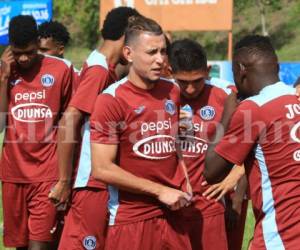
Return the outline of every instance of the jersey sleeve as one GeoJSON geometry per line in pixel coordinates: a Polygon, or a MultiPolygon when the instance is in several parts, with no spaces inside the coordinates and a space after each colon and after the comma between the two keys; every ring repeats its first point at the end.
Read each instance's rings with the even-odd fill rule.
{"type": "Polygon", "coordinates": [[[246,101],[240,105],[236,111],[233,115],[231,119],[229,127],[224,136],[219,143],[215,146],[215,152],[230,162],[239,165],[243,164],[248,155],[256,144],[258,140],[260,135],[265,129],[265,123],[261,120],[259,107],[254,103],[250,101],[246,101]]]}
{"type": "Polygon", "coordinates": [[[71,99],[71,98],[73,91],[73,87],[75,83],[76,79],[74,77],[74,69],[72,65],[66,70],[66,71],[63,78],[62,89],[62,111],[64,111],[67,107],[71,99]]]}
{"type": "Polygon", "coordinates": [[[122,126],[124,125],[124,121],[123,117],[122,108],[114,97],[108,94],[100,94],[97,99],[90,120],[91,133],[90,138],[91,142],[95,143],[104,144],[118,144],[120,136],[122,126]]]}
{"type": "Polygon", "coordinates": [[[94,104],[98,95],[107,87],[108,79],[109,75],[107,70],[100,66],[93,66],[87,68],[81,73],[78,87],[71,101],[70,105],[86,113],[91,114],[93,109],[94,104]]]}

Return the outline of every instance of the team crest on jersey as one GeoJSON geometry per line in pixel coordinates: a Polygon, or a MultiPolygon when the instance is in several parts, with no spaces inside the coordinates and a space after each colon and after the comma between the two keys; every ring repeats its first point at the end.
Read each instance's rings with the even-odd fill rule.
{"type": "Polygon", "coordinates": [[[165,103],[165,111],[171,115],[174,115],[176,111],[176,107],[175,103],[171,100],[167,100],[165,103]]]}
{"type": "Polygon", "coordinates": [[[83,245],[86,250],[92,250],[96,248],[96,238],[93,236],[86,236],[83,240],[83,245]]]}
{"type": "Polygon", "coordinates": [[[134,111],[136,114],[140,114],[145,110],[145,106],[141,106],[135,109],[134,110],[134,111]]]}
{"type": "Polygon", "coordinates": [[[12,86],[16,86],[18,84],[22,81],[21,79],[18,79],[14,80],[10,82],[12,86]]]}
{"type": "Polygon", "coordinates": [[[199,112],[202,119],[207,121],[212,120],[215,116],[215,109],[211,106],[204,106],[206,107],[202,107],[199,112]]]}
{"type": "Polygon", "coordinates": [[[41,77],[41,82],[44,87],[50,87],[54,84],[55,80],[53,76],[49,74],[46,74],[41,77]]]}

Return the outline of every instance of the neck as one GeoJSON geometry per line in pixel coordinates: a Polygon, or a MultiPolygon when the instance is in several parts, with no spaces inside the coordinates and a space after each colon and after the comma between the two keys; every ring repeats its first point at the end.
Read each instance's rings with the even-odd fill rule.
{"type": "Polygon", "coordinates": [[[130,72],[129,70],[128,78],[133,85],[141,89],[148,90],[152,89],[155,85],[155,82],[149,80],[140,76],[130,67],[130,72]]]}
{"type": "Polygon", "coordinates": [[[120,56],[120,51],[121,49],[118,43],[118,41],[104,40],[103,44],[97,49],[97,50],[105,56],[109,64],[111,64],[115,65],[119,62],[120,56]]]}
{"type": "Polygon", "coordinates": [[[253,82],[257,83],[255,84],[254,85],[254,90],[255,94],[258,94],[261,90],[267,86],[271,85],[280,81],[278,75],[257,75],[256,79],[253,79],[253,82]]]}

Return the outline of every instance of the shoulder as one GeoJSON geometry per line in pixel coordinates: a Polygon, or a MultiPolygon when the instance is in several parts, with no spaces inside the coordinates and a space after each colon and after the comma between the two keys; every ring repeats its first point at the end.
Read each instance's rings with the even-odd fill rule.
{"type": "Polygon", "coordinates": [[[88,57],[85,63],[87,68],[95,66],[99,66],[103,68],[107,71],[109,70],[109,67],[106,58],[103,54],[96,50],[94,50],[88,57]]]}
{"type": "Polygon", "coordinates": [[[276,99],[287,95],[293,95],[293,97],[296,93],[295,89],[287,85],[282,82],[280,82],[270,85],[267,86],[261,90],[259,94],[246,99],[244,100],[247,101],[254,102],[256,105],[260,107],[271,102],[276,99]]]}
{"type": "Polygon", "coordinates": [[[57,68],[61,67],[61,66],[69,69],[69,68],[73,67],[73,65],[69,60],[53,56],[48,55],[44,55],[44,63],[46,64],[50,64],[57,65],[57,68]]]}
{"type": "Polygon", "coordinates": [[[119,89],[128,81],[127,77],[124,78],[112,84],[107,88],[103,91],[103,94],[105,94],[109,95],[113,97],[116,97],[116,93],[118,89],[119,89]]]}

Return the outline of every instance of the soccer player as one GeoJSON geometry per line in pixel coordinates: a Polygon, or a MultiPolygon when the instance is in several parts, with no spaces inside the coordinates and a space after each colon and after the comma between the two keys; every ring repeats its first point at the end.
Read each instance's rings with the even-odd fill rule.
{"type": "Polygon", "coordinates": [[[221,123],[216,132],[214,140],[209,146],[206,158],[204,175],[209,183],[222,180],[233,164],[240,165],[244,162],[249,183],[252,203],[256,220],[256,224],[251,249],[298,249],[300,233],[300,213],[299,209],[300,195],[300,183],[299,154],[300,150],[299,129],[300,125],[299,102],[295,93],[295,89],[290,87],[279,81],[278,72],[279,67],[277,57],[269,38],[255,35],[245,37],[235,45],[233,60],[233,73],[239,95],[245,98],[239,105],[235,94],[231,94],[226,102],[221,123]],[[226,132],[223,137],[224,128],[226,132]]]}
{"type": "Polygon", "coordinates": [[[9,46],[4,52],[1,58],[0,93],[1,131],[5,130],[5,134],[1,162],[1,172],[4,221],[4,246],[22,249],[53,249],[50,243],[53,241],[53,230],[56,226],[56,208],[48,198],[49,191],[54,185],[58,178],[58,170],[56,146],[57,125],[62,113],[66,108],[71,95],[73,70],[71,65],[62,59],[46,57],[38,53],[38,33],[36,23],[32,16],[19,15],[11,19],[9,26],[9,46]]]}
{"type": "Polygon", "coordinates": [[[172,75],[181,88],[181,107],[190,107],[190,113],[184,119],[188,130],[193,132],[181,137],[180,144],[185,163],[186,163],[194,195],[193,202],[191,206],[183,210],[184,216],[184,224],[188,231],[193,249],[227,249],[227,244],[224,217],[224,207],[222,203],[211,200],[207,200],[202,194],[207,188],[201,185],[204,180],[202,175],[204,168],[204,160],[208,142],[212,136],[221,117],[225,100],[230,92],[228,88],[221,89],[212,85],[209,80],[209,68],[207,64],[207,59],[205,51],[200,44],[189,39],[184,39],[173,42],[169,50],[169,61],[172,71],[172,75]],[[217,234],[218,240],[215,239],[217,234]]]}
{"type": "MultiPolygon", "coordinates": [[[[59,57],[60,58],[64,58],[64,54],[65,48],[69,43],[70,37],[69,33],[66,27],[62,24],[56,21],[43,22],[38,28],[39,38],[39,52],[46,55],[59,57]]],[[[78,88],[80,71],[74,67],[74,72],[73,79],[74,77],[73,86],[73,95],[78,88]]]]}
{"type": "Polygon", "coordinates": [[[70,39],[70,35],[67,29],[64,25],[59,22],[55,21],[51,21],[47,22],[47,21],[38,26],[39,40],[39,51],[42,53],[46,54],[63,58],[64,56],[64,52],[65,48],[68,44],[70,39]]]}
{"type": "Polygon", "coordinates": [[[110,197],[108,206],[110,210],[109,228],[106,242],[105,249],[130,249],[134,250],[143,249],[190,249],[189,240],[178,219],[181,215],[171,213],[171,210],[177,210],[190,204],[191,195],[181,190],[185,180],[183,170],[178,164],[175,139],[178,128],[179,102],[179,88],[171,82],[160,79],[166,52],[165,38],[161,28],[155,21],[142,17],[138,17],[130,23],[125,35],[124,56],[131,64],[128,77],[108,87],[97,99],[91,118],[91,133],[92,171],[94,177],[108,184],[110,197]]]}
{"type": "Polygon", "coordinates": [[[107,214],[107,202],[108,196],[106,185],[90,177],[91,168],[90,147],[90,143],[89,138],[90,134],[89,117],[92,111],[97,96],[108,86],[117,80],[114,69],[117,64],[124,61],[122,55],[122,51],[124,44],[124,32],[130,17],[139,15],[135,9],[124,7],[120,7],[112,10],[106,16],[101,33],[104,40],[102,45],[91,53],[84,64],[80,75],[79,86],[68,107],[60,123],[58,148],[60,175],[60,179],[49,196],[54,202],[64,203],[69,196],[71,185],[74,187],[71,206],[65,220],[65,224],[59,248],[70,250],[79,248],[84,249],[92,245],[96,249],[103,249],[108,217],[107,214]],[[75,148],[75,142],[76,134],[83,126],[83,134],[82,138],[75,148]],[[72,169],[76,167],[75,180],[71,181],[72,169]]]}

